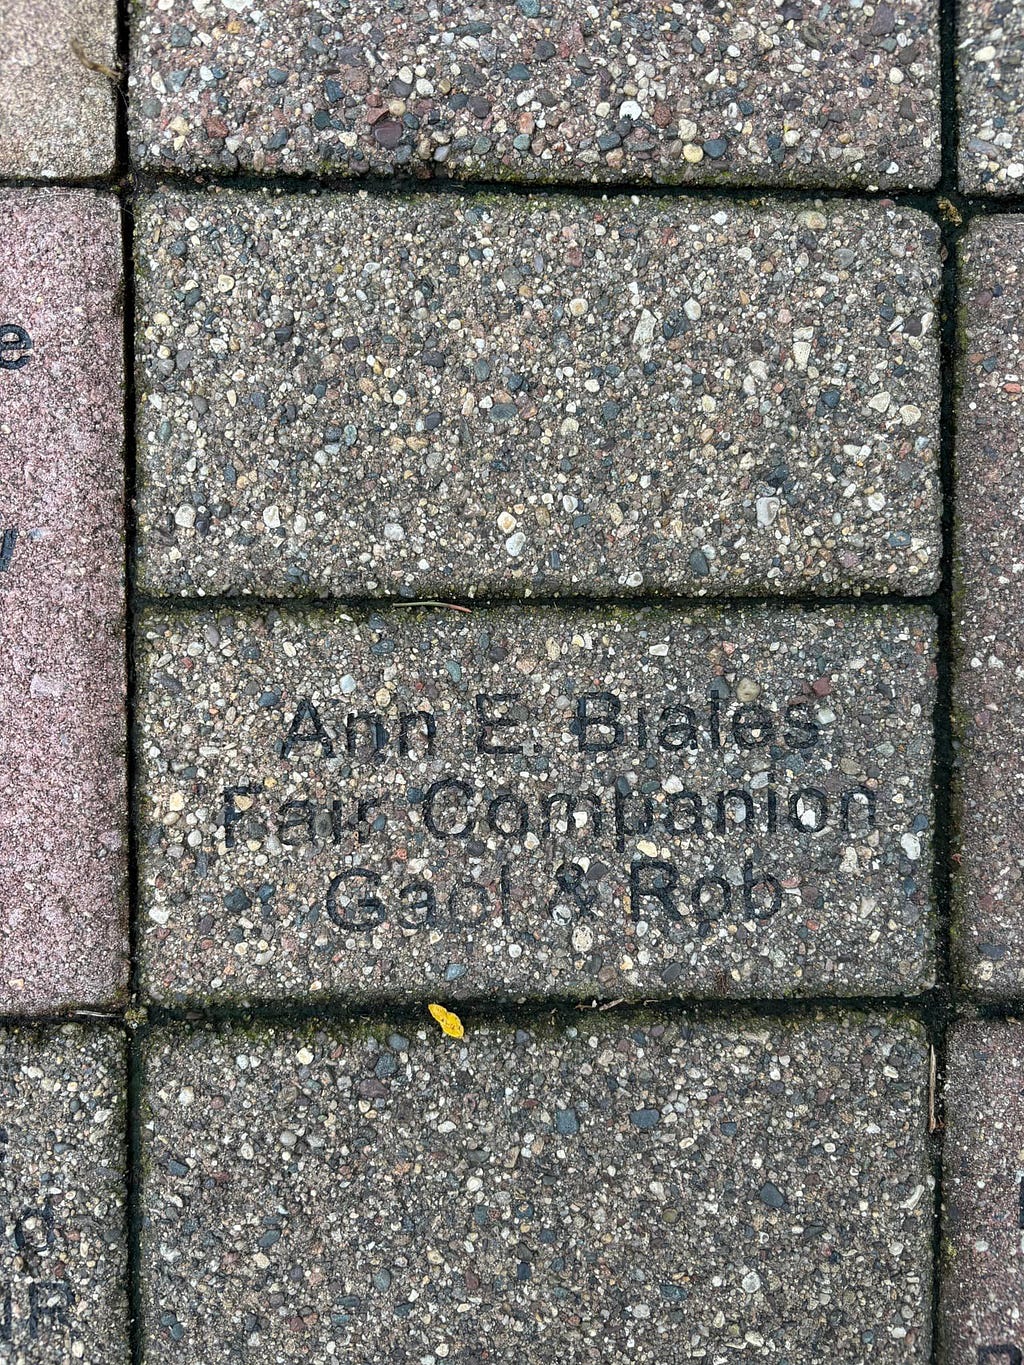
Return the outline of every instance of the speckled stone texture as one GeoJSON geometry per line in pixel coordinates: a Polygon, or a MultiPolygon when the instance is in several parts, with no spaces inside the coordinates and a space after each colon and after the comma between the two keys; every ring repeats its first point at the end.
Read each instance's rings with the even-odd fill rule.
{"type": "Polygon", "coordinates": [[[718,8],[696,1],[575,4],[570,0],[391,5],[285,0],[257,9],[242,3],[197,7],[179,0],[140,4],[133,37],[131,124],[136,157],[147,167],[225,171],[432,175],[526,181],[757,183],[776,185],[930,186],[939,178],[937,6],[925,0],[828,6],[749,0],[718,8]]]}
{"type": "Polygon", "coordinates": [[[5,797],[0,805],[0,1012],[52,1011],[72,1005],[113,1002],[126,982],[125,747],[123,577],[123,395],[120,228],[117,201],[85,191],[0,191],[4,249],[0,255],[0,684],[0,769],[5,797]]]}
{"type": "MultiPolygon", "coordinates": [[[[115,162],[116,0],[0,0],[3,88],[0,100],[0,175],[76,179],[112,173],[115,162]]],[[[9,239],[4,228],[5,249],[9,239]]]]}
{"type": "Polygon", "coordinates": [[[732,1358],[908,1365],[929,1360],[931,1177],[926,1152],[926,1045],[915,1025],[852,1018],[841,1023],[697,1025],[592,1017],[571,1028],[469,1027],[462,1043],[443,1038],[433,1023],[408,1031],[259,1030],[157,1035],[148,1057],[143,1246],[146,1358],[149,1365],[351,1360],[496,1362],[629,1362],[633,1365],[732,1358]]]}
{"type": "Polygon", "coordinates": [[[1015,0],[964,0],[958,7],[958,36],[957,59],[960,126],[959,175],[964,189],[994,194],[1021,193],[1024,188],[1024,29],[1015,0]]]}
{"type": "Polygon", "coordinates": [[[986,1021],[958,1025],[950,1035],[945,1099],[947,1130],[944,1150],[943,1309],[943,1365],[1017,1365],[1024,1350],[1024,1112],[1024,1026],[1016,1022],[986,1021]]]}
{"type": "Polygon", "coordinates": [[[1020,812],[1024,794],[1024,678],[1021,671],[1024,658],[1024,480],[1020,457],[1024,441],[1024,370],[1020,364],[1024,338],[1024,218],[1007,218],[978,223],[969,232],[963,254],[962,300],[966,333],[961,362],[957,463],[956,685],[954,723],[959,745],[958,801],[961,835],[956,864],[957,920],[953,942],[963,983],[996,995],[1019,996],[1024,985],[1024,845],[1020,838],[1020,812]]]}
{"type": "Polygon", "coordinates": [[[514,996],[617,997],[912,993],[930,984],[932,969],[930,834],[934,631],[929,612],[891,608],[876,610],[594,614],[556,611],[391,614],[148,615],[140,624],[139,697],[141,944],[145,989],[158,1000],[345,996],[373,1001],[443,992],[459,998],[514,996]]]}
{"type": "Polygon", "coordinates": [[[616,595],[663,590],[731,594],[934,589],[939,569],[937,226],[923,214],[883,204],[721,205],[644,198],[611,202],[483,196],[283,196],[169,192],[137,206],[141,581],[157,593],[473,595],[478,590],[616,595]]]}
{"type": "Polygon", "coordinates": [[[0,1029],[0,1359],[7,1365],[63,1365],[81,1360],[88,1365],[129,1365],[125,1224],[124,1043],[119,1032],[104,1028],[67,1026],[57,1029],[0,1029]]]}

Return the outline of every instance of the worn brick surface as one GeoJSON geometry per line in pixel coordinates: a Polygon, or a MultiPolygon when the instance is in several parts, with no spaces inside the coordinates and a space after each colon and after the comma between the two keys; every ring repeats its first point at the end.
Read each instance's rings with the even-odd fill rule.
{"type": "Polygon", "coordinates": [[[442,1037],[425,1014],[426,1028],[360,1031],[261,1029],[157,1035],[147,1058],[143,1259],[146,1359],[154,1365],[345,1359],[627,1362],[638,1365],[739,1356],[858,1365],[867,1360],[906,1365],[929,1360],[932,1194],[925,1144],[927,1072],[923,1034],[898,1020],[689,1026],[595,1016],[570,1029],[469,1026],[462,1043],[442,1037]]]}
{"type": "Polygon", "coordinates": [[[229,171],[438,175],[507,180],[631,181],[881,186],[934,185],[939,171],[937,6],[927,0],[820,8],[751,0],[718,9],[690,0],[668,5],[651,0],[578,6],[566,0],[377,6],[362,0],[339,8],[308,0],[281,0],[259,9],[240,4],[200,8],[175,0],[139,5],[133,35],[131,122],[136,156],[148,167],[229,171]]]}
{"type": "Polygon", "coordinates": [[[0,1030],[0,1359],[7,1365],[64,1365],[72,1360],[105,1365],[129,1365],[126,1280],[124,1091],[125,1085],[124,1041],[116,1030],[67,1026],[58,1029],[8,1028],[0,1030]]]}
{"type": "Polygon", "coordinates": [[[964,248],[962,292],[965,325],[958,420],[956,648],[957,656],[955,724],[959,745],[958,803],[960,826],[956,882],[959,913],[954,944],[964,981],[987,992],[1016,996],[1024,985],[1024,850],[1018,837],[1020,805],[1024,797],[1024,723],[1020,717],[1024,692],[1020,664],[1024,651],[1021,574],[1024,569],[1024,486],[1020,457],[1024,434],[1020,357],[1024,327],[1023,220],[1015,217],[975,224],[964,248]]]}
{"type": "MultiPolygon", "coordinates": [[[[116,4],[111,0],[0,0],[0,31],[3,41],[3,91],[0,100],[0,175],[73,179],[109,174],[115,167],[116,4]]],[[[5,249],[9,240],[5,229],[5,249]]]]}
{"type": "Polygon", "coordinates": [[[123,394],[120,223],[115,200],[85,191],[0,191],[5,246],[0,258],[0,689],[0,768],[4,794],[0,809],[0,1012],[42,1011],[116,999],[126,980],[125,747],[123,568],[123,394]]]}
{"type": "Polygon", "coordinates": [[[920,212],[872,203],[755,207],[685,201],[270,195],[162,193],[139,204],[136,241],[140,280],[138,351],[141,575],[147,589],[172,593],[361,594],[582,593],[616,595],[663,590],[732,594],[893,590],[924,594],[936,586],[940,554],[938,490],[937,226],[920,212]]]}
{"type": "Polygon", "coordinates": [[[401,613],[148,614],[140,627],[139,710],[142,951],[146,989],[158,999],[348,995],[372,1001],[444,990],[458,996],[840,995],[912,993],[930,983],[932,970],[930,835],[934,633],[925,610],[594,613],[547,611],[401,613]]]}
{"type": "Polygon", "coordinates": [[[1024,1028],[1017,1022],[988,1021],[962,1024],[951,1033],[945,1098],[947,1125],[944,1166],[944,1297],[942,1318],[946,1365],[1018,1365],[1024,1346],[1024,1247],[1021,1242],[1024,1218],[1024,1028]]]}

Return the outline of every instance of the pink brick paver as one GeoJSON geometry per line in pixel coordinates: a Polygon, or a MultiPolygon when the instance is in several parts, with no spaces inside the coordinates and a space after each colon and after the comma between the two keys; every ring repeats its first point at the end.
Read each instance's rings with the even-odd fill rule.
{"type": "Polygon", "coordinates": [[[126,981],[125,689],[123,597],[122,292],[119,218],[116,200],[89,191],[0,191],[5,250],[0,255],[0,718],[0,1012],[36,1012],[116,999],[126,981]]]}

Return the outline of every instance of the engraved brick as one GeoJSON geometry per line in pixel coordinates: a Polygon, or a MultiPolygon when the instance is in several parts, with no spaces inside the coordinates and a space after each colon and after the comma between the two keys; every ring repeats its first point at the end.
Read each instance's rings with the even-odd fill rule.
{"type": "Polygon", "coordinates": [[[0,1030],[0,1358],[8,1365],[60,1365],[77,1360],[129,1365],[125,1232],[124,1042],[117,1031],[69,1026],[57,1029],[17,1028],[0,1030]]]}
{"type": "Polygon", "coordinates": [[[854,996],[921,990],[932,976],[930,849],[934,631],[930,612],[889,609],[587,613],[544,610],[390,613],[150,614],[141,622],[139,672],[142,955],[146,989],[159,1000],[345,996],[370,1000],[445,991],[454,997],[828,994],[854,996]]]}
{"type": "MultiPolygon", "coordinates": [[[[0,32],[3,36],[3,91],[0,100],[0,175],[75,179],[109,174],[115,165],[116,0],[0,0],[0,32]]],[[[5,247],[9,240],[5,224],[5,247]]]]}
{"type": "Polygon", "coordinates": [[[944,1257],[943,1298],[944,1361],[951,1365],[1020,1365],[1024,1348],[1024,1251],[1022,1245],[1024,1210],[1024,1030],[1018,1023],[987,1021],[962,1024],[951,1032],[945,1093],[947,1127],[944,1164],[944,1257]]]}
{"type": "Polygon", "coordinates": [[[818,9],[753,0],[718,9],[694,0],[668,5],[652,0],[582,6],[563,0],[386,6],[359,0],[341,8],[306,0],[281,0],[256,10],[242,5],[199,10],[178,0],[139,5],[133,35],[131,122],[135,155],[148,168],[195,170],[472,177],[488,180],[883,186],[932,186],[939,175],[938,5],[924,0],[818,9]]]}
{"type": "Polygon", "coordinates": [[[443,1038],[424,1012],[425,1026],[361,1031],[264,1029],[157,1035],[148,1056],[143,1246],[146,1360],[191,1365],[332,1358],[382,1359],[671,1361],[758,1353],[787,1360],[922,1365],[928,1360],[932,1193],[926,1149],[926,1046],[919,1028],[901,1022],[665,1024],[649,1016],[580,1018],[577,1025],[519,1029],[468,1022],[464,1042],[443,1038]]]}
{"type": "Polygon", "coordinates": [[[1019,194],[1024,186],[1024,37],[1013,5],[1005,0],[966,0],[958,6],[957,65],[960,139],[959,171],[964,190],[998,194],[1019,194]]]}
{"type": "Polygon", "coordinates": [[[896,590],[922,595],[936,587],[940,554],[938,503],[937,227],[925,214],[880,203],[715,207],[690,201],[328,196],[169,193],[138,205],[141,574],[147,588],[166,593],[363,594],[581,593],[618,596],[652,590],[730,594],[896,590]]]}
{"type": "Polygon", "coordinates": [[[958,806],[961,828],[956,866],[957,920],[954,943],[962,979],[971,986],[998,995],[1018,996],[1024,983],[1024,854],[1019,834],[1019,812],[1024,795],[1024,684],[1019,673],[1024,647],[1020,574],[1024,561],[1024,485],[1020,457],[1024,434],[1020,356],[1024,338],[1023,219],[1003,218],[973,226],[965,244],[962,285],[966,330],[961,362],[957,463],[956,698],[954,720],[959,745],[958,806]]]}
{"type": "Polygon", "coordinates": [[[123,364],[121,249],[118,206],[113,199],[83,191],[0,191],[5,248],[0,259],[0,696],[0,766],[4,788],[0,814],[0,1012],[37,1012],[116,999],[126,981],[123,551],[123,364]]]}

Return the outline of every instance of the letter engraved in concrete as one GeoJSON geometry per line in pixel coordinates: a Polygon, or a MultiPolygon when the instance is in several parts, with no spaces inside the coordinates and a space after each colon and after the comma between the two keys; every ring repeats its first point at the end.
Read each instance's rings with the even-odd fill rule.
{"type": "Polygon", "coordinates": [[[17,527],[9,527],[0,532],[0,572],[5,572],[10,568],[13,557],[18,535],[17,527]]]}
{"type": "Polygon", "coordinates": [[[10,323],[0,323],[0,370],[16,370],[27,366],[32,348],[32,340],[27,330],[18,324],[10,323]]]}
{"type": "Polygon", "coordinates": [[[126,1079],[123,1035],[93,1020],[88,1026],[0,1028],[0,1180],[0,1359],[13,1365],[61,1365],[76,1361],[128,1365],[128,1306],[126,1297],[124,1088],[126,1079]]]}

